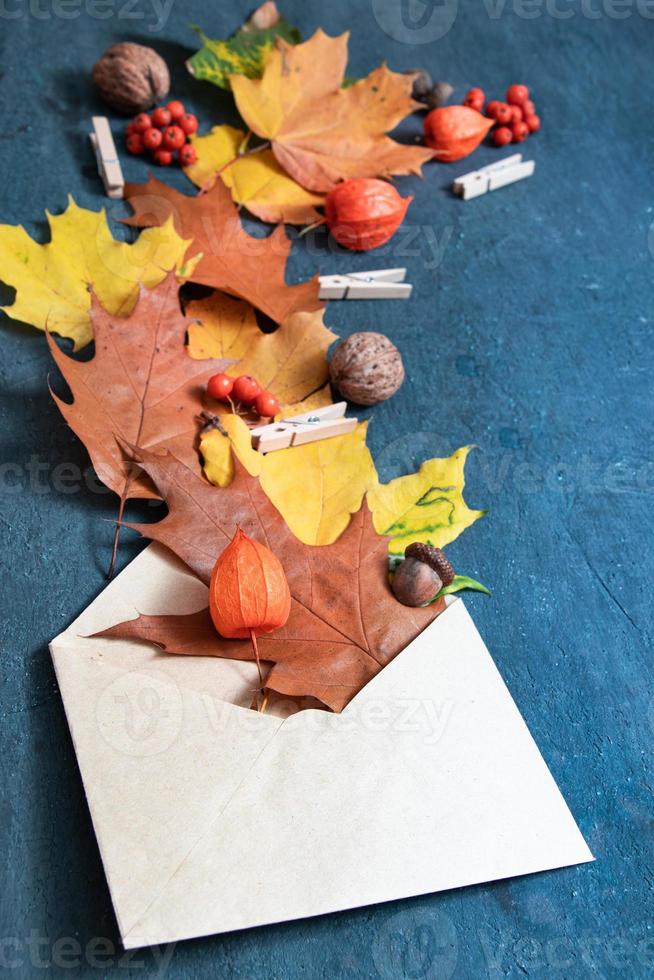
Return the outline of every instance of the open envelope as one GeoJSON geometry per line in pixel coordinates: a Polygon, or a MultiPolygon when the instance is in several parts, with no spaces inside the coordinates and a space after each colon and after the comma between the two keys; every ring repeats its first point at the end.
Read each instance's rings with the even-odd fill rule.
{"type": "Polygon", "coordinates": [[[206,605],[206,588],[162,548],[151,544],[50,646],[123,942],[130,948],[304,917],[589,861],[593,858],[462,601],[457,600],[383,670],[338,714],[309,709],[284,718],[247,709],[258,682],[254,664],[164,654],[148,644],[86,637],[138,613],[192,612],[206,605]]]}

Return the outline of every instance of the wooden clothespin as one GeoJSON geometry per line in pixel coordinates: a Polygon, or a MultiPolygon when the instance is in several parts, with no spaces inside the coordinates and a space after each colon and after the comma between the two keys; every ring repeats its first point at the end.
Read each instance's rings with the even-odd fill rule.
{"type": "Polygon", "coordinates": [[[96,156],[98,171],[103,181],[107,196],[114,199],[122,198],[124,190],[124,180],[114,141],[107,117],[92,117],[94,132],[90,134],[90,140],[96,156]]]}
{"type": "Polygon", "coordinates": [[[534,174],[535,161],[522,161],[522,154],[516,154],[488,166],[456,178],[452,186],[453,192],[465,200],[471,199],[521,180],[534,174]]]}
{"type": "Polygon", "coordinates": [[[408,299],[412,290],[412,285],[404,282],[406,275],[406,269],[402,268],[389,269],[354,273],[342,275],[320,276],[320,299],[326,300],[383,299],[408,299]]]}
{"type": "Polygon", "coordinates": [[[340,402],[335,404],[273,423],[256,427],[251,430],[253,445],[259,452],[265,453],[313,442],[353,431],[359,421],[354,418],[345,418],[346,402],[340,402]]]}

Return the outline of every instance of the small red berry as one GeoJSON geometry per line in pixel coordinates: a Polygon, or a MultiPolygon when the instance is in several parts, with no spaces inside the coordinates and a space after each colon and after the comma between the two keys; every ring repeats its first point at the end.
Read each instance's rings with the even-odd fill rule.
{"type": "Polygon", "coordinates": [[[163,137],[161,132],[158,128],[151,127],[142,134],[142,141],[145,148],[151,151],[158,149],[162,142],[163,137]]]}
{"type": "Polygon", "coordinates": [[[512,124],[511,130],[513,138],[513,142],[520,143],[524,141],[529,136],[529,129],[526,123],[522,121],[512,124]]]}
{"type": "Polygon", "coordinates": [[[248,404],[252,404],[260,393],[262,389],[258,382],[252,377],[248,375],[244,375],[237,378],[234,382],[232,394],[234,399],[248,404]]]}
{"type": "Polygon", "coordinates": [[[134,122],[135,121],[131,121],[126,127],[125,132],[126,137],[138,132],[138,131],[134,122]]]}
{"type": "Polygon", "coordinates": [[[497,108],[501,103],[497,100],[491,100],[486,107],[486,112],[487,116],[491,118],[495,118],[494,114],[497,108]]]}
{"type": "Polygon", "coordinates": [[[178,100],[173,100],[168,103],[166,108],[170,112],[172,120],[176,121],[186,114],[186,110],[182,102],[178,100]]]}
{"type": "Polygon", "coordinates": [[[497,126],[492,133],[492,137],[496,146],[504,146],[510,144],[513,140],[513,134],[511,129],[507,126],[497,126]]]}
{"type": "Polygon", "coordinates": [[[127,136],[126,142],[126,146],[129,153],[135,155],[141,155],[144,151],[144,146],[141,134],[136,132],[127,136]]]}
{"type": "Polygon", "coordinates": [[[536,115],[536,108],[534,102],[530,100],[526,100],[521,106],[524,119],[529,115],[536,115]]]}
{"type": "Polygon", "coordinates": [[[485,99],[485,92],[480,88],[471,88],[466,95],[463,104],[480,112],[483,110],[485,99]]]}
{"type": "Polygon", "coordinates": [[[177,123],[187,136],[194,134],[198,128],[198,121],[195,115],[187,112],[177,123]]]}
{"type": "Polygon", "coordinates": [[[485,94],[483,90],[479,87],[475,87],[468,90],[466,97],[466,99],[471,99],[474,101],[480,101],[483,103],[485,100],[485,94]]]}
{"type": "Polygon", "coordinates": [[[511,122],[511,108],[507,103],[498,102],[495,106],[492,116],[498,124],[503,125],[507,124],[511,122]]]}
{"type": "Polygon", "coordinates": [[[186,140],[186,137],[182,129],[176,125],[172,125],[163,130],[163,146],[167,149],[172,151],[180,149],[184,144],[186,140]]]}
{"type": "Polygon", "coordinates": [[[467,95],[463,103],[465,106],[473,109],[478,112],[482,112],[484,104],[483,100],[478,100],[472,99],[467,95]]]}
{"type": "Polygon", "coordinates": [[[143,132],[148,129],[151,128],[152,124],[150,116],[146,113],[139,113],[133,121],[134,130],[137,132],[143,132]]]}
{"type": "Polygon", "coordinates": [[[173,153],[167,149],[159,148],[154,153],[153,158],[156,163],[161,166],[171,166],[173,159],[173,153]]]}
{"type": "Polygon", "coordinates": [[[171,124],[172,120],[172,116],[169,110],[164,107],[157,107],[152,114],[152,124],[161,130],[171,124]]]}
{"type": "Polygon", "coordinates": [[[211,376],[207,384],[207,394],[214,399],[221,401],[226,401],[231,394],[234,386],[234,379],[222,373],[211,376]]]}
{"type": "Polygon", "coordinates": [[[254,401],[254,406],[255,410],[261,417],[268,418],[274,417],[280,410],[280,404],[277,398],[271,392],[263,390],[254,401]]]}
{"type": "Polygon", "coordinates": [[[535,115],[528,115],[524,121],[528,128],[530,133],[534,133],[538,132],[541,126],[541,121],[539,116],[535,115]]]}
{"type": "Polygon", "coordinates": [[[522,105],[529,97],[529,90],[527,86],[520,84],[513,84],[508,89],[506,95],[506,100],[509,104],[518,105],[522,105]]]}
{"type": "Polygon", "coordinates": [[[182,167],[189,167],[197,161],[197,152],[194,146],[190,144],[185,144],[178,152],[179,162],[182,167]]]}
{"type": "Polygon", "coordinates": [[[521,107],[517,105],[510,105],[511,113],[511,123],[519,122],[523,120],[523,112],[521,107]]]}

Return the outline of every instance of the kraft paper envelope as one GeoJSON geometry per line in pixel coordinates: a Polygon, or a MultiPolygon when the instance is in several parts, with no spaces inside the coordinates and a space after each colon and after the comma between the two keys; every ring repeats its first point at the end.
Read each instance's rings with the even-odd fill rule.
{"type": "Polygon", "coordinates": [[[163,549],[152,544],[50,646],[124,946],[131,948],[299,918],[589,861],[593,858],[462,601],[457,600],[355,697],[340,715],[312,709],[281,717],[248,710],[257,677],[254,664],[164,655],[148,644],[83,637],[140,613],[191,612],[205,606],[206,589],[163,549]]]}

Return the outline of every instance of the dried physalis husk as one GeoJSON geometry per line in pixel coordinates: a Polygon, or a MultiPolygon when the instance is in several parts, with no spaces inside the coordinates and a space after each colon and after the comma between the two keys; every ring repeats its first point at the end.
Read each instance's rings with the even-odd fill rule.
{"type": "Polygon", "coordinates": [[[325,207],[326,222],[332,235],[339,244],[349,249],[363,251],[378,247],[389,240],[401,224],[413,197],[402,198],[394,186],[386,181],[375,178],[354,178],[338,184],[327,196],[325,207]]]}
{"type": "Polygon", "coordinates": [[[489,132],[495,121],[484,116],[476,110],[463,105],[453,105],[436,109],[430,112],[424,120],[425,144],[435,150],[435,158],[443,162],[453,162],[463,158],[473,152],[489,132]]]}

